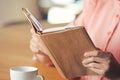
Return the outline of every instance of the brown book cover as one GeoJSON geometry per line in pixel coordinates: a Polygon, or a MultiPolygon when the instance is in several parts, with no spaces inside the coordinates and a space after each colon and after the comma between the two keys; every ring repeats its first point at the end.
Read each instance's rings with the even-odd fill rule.
{"type": "Polygon", "coordinates": [[[46,48],[46,52],[47,52],[50,58],[53,62],[55,66],[60,73],[64,78],[71,78],[80,77],[82,75],[91,75],[96,73],[92,72],[83,66],[81,62],[84,57],[83,58],[83,54],[87,51],[95,50],[95,47],[90,39],[88,35],[83,27],[74,27],[76,28],[72,28],[54,32],[47,33],[40,35],[40,38],[43,42],[44,48],[46,48]]]}
{"type": "MultiPolygon", "coordinates": [[[[44,31],[40,33],[40,39],[44,48],[48,54],[48,55],[54,64],[59,73],[66,79],[68,79],[78,77],[85,75],[90,75],[97,74],[93,72],[84,67],[81,62],[82,62],[83,58],[84,58],[83,54],[87,51],[95,50],[96,49],[89,36],[86,31],[84,27],[77,26],[79,27],[69,27],[65,28],[65,27],[61,29],[60,27],[58,30],[49,31],[49,29],[47,30],[42,30],[44,31]]],[[[36,27],[32,21],[30,21],[30,18],[29,20],[32,24],[34,28],[36,27]]],[[[36,28],[35,30],[37,30],[36,28]]]]}

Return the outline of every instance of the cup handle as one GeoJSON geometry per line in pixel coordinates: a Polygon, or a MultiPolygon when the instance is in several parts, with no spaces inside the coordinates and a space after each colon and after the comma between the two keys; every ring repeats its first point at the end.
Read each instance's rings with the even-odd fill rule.
{"type": "Polygon", "coordinates": [[[37,79],[35,80],[38,80],[39,77],[41,80],[45,80],[43,75],[37,75],[37,79]]]}

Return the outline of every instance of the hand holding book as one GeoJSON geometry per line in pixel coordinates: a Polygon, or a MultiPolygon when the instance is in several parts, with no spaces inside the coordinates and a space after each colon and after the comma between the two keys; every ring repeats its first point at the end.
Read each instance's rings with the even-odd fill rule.
{"type": "Polygon", "coordinates": [[[39,39],[39,35],[35,33],[34,28],[31,28],[30,33],[31,31],[32,37],[30,41],[30,48],[34,54],[33,53],[34,57],[33,55],[33,60],[38,61],[41,63],[43,63],[47,65],[48,66],[53,66],[53,64],[46,53],[42,47],[41,42],[39,39]]]}
{"type": "MultiPolygon", "coordinates": [[[[47,55],[48,55],[50,59],[54,64],[59,73],[65,78],[72,78],[79,77],[85,75],[90,75],[95,74],[95,73],[89,70],[82,65],[83,54],[87,51],[91,51],[96,49],[85,29],[85,28],[81,26],[73,27],[63,27],[53,28],[45,30],[41,29],[41,27],[40,30],[42,30],[42,35],[41,33],[39,34],[39,30],[39,28],[35,28],[38,27],[42,26],[40,25],[36,25],[40,22],[36,21],[38,19],[35,19],[28,16],[30,15],[26,15],[33,27],[35,31],[39,36],[40,45],[42,45],[42,47],[47,55]]],[[[25,14],[27,10],[23,10],[25,14]]]]}

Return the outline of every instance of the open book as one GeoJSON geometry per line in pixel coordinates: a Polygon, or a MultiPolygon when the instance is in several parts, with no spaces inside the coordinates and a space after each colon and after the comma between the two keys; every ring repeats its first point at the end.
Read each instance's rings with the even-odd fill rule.
{"type": "Polygon", "coordinates": [[[26,16],[34,28],[36,33],[39,34],[40,37],[39,38],[41,41],[44,48],[48,54],[48,55],[54,64],[59,73],[66,79],[68,79],[78,77],[85,75],[92,75],[97,74],[93,72],[84,67],[81,62],[84,57],[83,54],[87,51],[95,50],[96,49],[90,38],[87,33],[84,27],[79,27],[81,26],[75,27],[59,27],[47,29],[43,30],[40,23],[36,20],[34,16],[26,9],[23,9],[23,11],[26,15],[26,16]]]}

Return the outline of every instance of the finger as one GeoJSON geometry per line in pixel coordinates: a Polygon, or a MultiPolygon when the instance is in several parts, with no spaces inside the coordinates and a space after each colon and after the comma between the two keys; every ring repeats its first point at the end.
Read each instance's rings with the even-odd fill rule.
{"type": "Polygon", "coordinates": [[[34,28],[31,28],[30,31],[31,34],[36,35],[39,35],[37,34],[36,33],[35,31],[34,28]]]}
{"type": "Polygon", "coordinates": [[[103,65],[102,65],[98,63],[92,62],[93,63],[85,64],[84,65],[85,67],[90,68],[94,68],[99,69],[103,68],[103,65]]]}
{"type": "Polygon", "coordinates": [[[30,48],[32,52],[36,53],[40,50],[32,45],[30,45],[30,48]]]}
{"type": "Polygon", "coordinates": [[[42,48],[42,43],[40,39],[39,40],[38,36],[33,36],[30,43],[34,45],[40,49],[40,50],[44,50],[42,48]]]}
{"type": "Polygon", "coordinates": [[[42,48],[42,44],[41,40],[36,37],[32,38],[30,41],[30,46],[31,44],[39,48],[42,48]]]}
{"type": "Polygon", "coordinates": [[[94,50],[94,51],[85,52],[84,55],[86,57],[93,57],[98,55],[98,53],[99,55],[98,50],[94,50]]]}
{"type": "MultiPolygon", "coordinates": [[[[109,67],[109,65],[107,64],[102,64],[93,62],[88,64],[83,64],[83,66],[87,67],[89,69],[94,68],[96,71],[97,69],[100,70],[105,73],[108,69],[109,67]]],[[[98,71],[98,73],[99,73],[99,72],[98,71]]]]}
{"type": "Polygon", "coordinates": [[[100,75],[104,75],[105,73],[103,70],[95,68],[88,68],[91,70],[95,72],[100,75]]]}
{"type": "Polygon", "coordinates": [[[41,54],[42,53],[46,54],[45,51],[42,50],[42,48],[40,48],[37,46],[33,44],[33,46],[31,43],[30,48],[32,51],[32,52],[41,54]]]}
{"type": "Polygon", "coordinates": [[[35,61],[39,61],[36,54],[38,54],[36,53],[34,54],[33,55],[33,60],[35,61]]]}
{"type": "Polygon", "coordinates": [[[30,49],[33,50],[34,51],[35,50],[36,51],[35,47],[36,48],[38,49],[36,50],[39,50],[45,53],[46,54],[48,53],[46,51],[43,47],[43,43],[42,45],[41,41],[36,41],[36,40],[32,38],[30,41],[30,49]],[[33,48],[34,49],[32,49],[32,48],[33,48]]]}
{"type": "Polygon", "coordinates": [[[34,52],[38,52],[39,48],[39,47],[36,42],[32,39],[30,41],[30,49],[34,52]]]}
{"type": "Polygon", "coordinates": [[[32,39],[36,41],[37,42],[39,42],[39,36],[37,35],[32,35],[32,39]]]}
{"type": "Polygon", "coordinates": [[[39,47],[38,42],[32,39],[30,41],[30,45],[31,45],[36,48],[38,48],[39,47]]]}
{"type": "Polygon", "coordinates": [[[102,64],[106,64],[109,63],[109,60],[105,59],[106,58],[96,57],[87,57],[89,58],[85,58],[82,62],[84,64],[88,64],[94,62],[102,64]]]}
{"type": "Polygon", "coordinates": [[[33,35],[35,32],[33,28],[31,28],[30,31],[33,35]]]}
{"type": "Polygon", "coordinates": [[[106,52],[104,52],[100,50],[96,50],[94,51],[85,52],[84,56],[87,57],[96,57],[97,56],[103,58],[109,58],[110,56],[111,55],[106,52]]]}
{"type": "Polygon", "coordinates": [[[40,54],[36,54],[37,60],[41,62],[42,63],[46,64],[48,66],[53,65],[53,64],[49,57],[46,55],[42,53],[40,54]]]}

